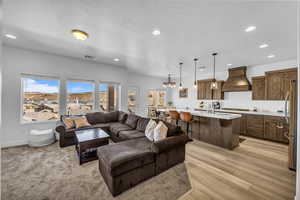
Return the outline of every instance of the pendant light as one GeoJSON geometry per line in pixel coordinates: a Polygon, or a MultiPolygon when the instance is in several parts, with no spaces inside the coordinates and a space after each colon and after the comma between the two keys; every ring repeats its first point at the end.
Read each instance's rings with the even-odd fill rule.
{"type": "Polygon", "coordinates": [[[167,82],[163,82],[163,87],[165,88],[169,87],[167,88],[175,88],[176,86],[176,82],[172,81],[171,80],[171,74],[168,74],[168,81],[167,82]]]}
{"type": "Polygon", "coordinates": [[[219,54],[216,53],[213,53],[212,56],[214,57],[214,61],[213,74],[213,79],[211,85],[211,89],[214,90],[218,89],[218,87],[215,76],[215,56],[219,54]]]}
{"type": "Polygon", "coordinates": [[[180,67],[179,65],[180,71],[180,81],[179,88],[181,91],[183,87],[182,86],[182,64],[184,63],[181,62],[179,63],[180,67]]]}
{"type": "Polygon", "coordinates": [[[195,67],[194,72],[194,88],[197,88],[197,79],[196,81],[197,77],[196,79],[197,64],[198,59],[196,58],[194,58],[194,66],[195,64],[194,69],[195,67]]]}

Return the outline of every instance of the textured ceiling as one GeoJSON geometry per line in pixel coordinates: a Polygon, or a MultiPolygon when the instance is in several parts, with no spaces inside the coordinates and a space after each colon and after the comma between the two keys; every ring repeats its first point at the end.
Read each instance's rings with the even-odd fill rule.
{"type": "Polygon", "coordinates": [[[87,54],[97,57],[95,62],[114,64],[141,73],[157,76],[165,76],[169,73],[178,74],[178,62],[183,61],[184,74],[193,73],[193,57],[199,57],[199,65],[206,65],[206,72],[211,72],[212,66],[212,52],[218,52],[217,61],[217,71],[225,70],[227,63],[231,63],[235,66],[261,64],[296,58],[296,2],[256,2],[184,0],[41,0],[5,0],[4,5],[4,34],[9,33],[17,36],[16,41],[4,37],[4,42],[10,45],[53,53],[60,55],[82,58],[87,54]],[[84,41],[74,40],[70,33],[71,29],[80,29],[89,33],[90,37],[84,41]],[[244,29],[250,25],[254,25],[258,28],[253,32],[245,33],[244,29]],[[156,28],[161,30],[161,35],[155,37],[150,33],[156,28]],[[263,43],[268,43],[270,47],[263,49],[257,47],[263,43]],[[272,59],[266,57],[272,53],[277,56],[272,59]],[[120,58],[120,62],[113,61],[115,57],[120,58]]]}

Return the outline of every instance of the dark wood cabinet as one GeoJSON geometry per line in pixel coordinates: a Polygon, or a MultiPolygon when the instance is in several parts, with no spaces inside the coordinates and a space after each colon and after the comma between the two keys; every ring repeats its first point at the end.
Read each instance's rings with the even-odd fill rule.
{"type": "Polygon", "coordinates": [[[286,96],[290,86],[289,85],[291,80],[297,80],[297,68],[293,68],[289,69],[281,70],[266,72],[265,83],[266,84],[265,89],[265,99],[268,100],[284,100],[286,96]]]}
{"type": "Polygon", "coordinates": [[[246,135],[247,125],[247,115],[245,114],[241,114],[242,116],[240,120],[240,134],[242,135],[246,135]]]}
{"type": "Polygon", "coordinates": [[[224,92],[222,92],[222,86],[224,82],[225,81],[217,81],[218,89],[214,90],[211,89],[211,84],[213,80],[214,79],[206,79],[204,80],[198,80],[197,83],[197,98],[198,100],[205,99],[214,99],[219,100],[224,99],[224,92]]]}
{"type": "Polygon", "coordinates": [[[288,125],[285,123],[284,118],[280,117],[272,116],[265,116],[264,119],[264,138],[270,140],[279,142],[288,143],[289,142],[287,137],[288,131],[288,125]]]}
{"type": "Polygon", "coordinates": [[[224,98],[224,91],[223,93],[222,88],[224,81],[217,81],[217,89],[216,89],[212,91],[213,95],[213,99],[218,100],[223,100],[224,98]]]}
{"type": "Polygon", "coordinates": [[[257,77],[252,77],[252,100],[265,100],[265,76],[259,76],[257,77]]]}
{"type": "MultiPolygon", "coordinates": [[[[243,115],[240,119],[240,135],[248,136],[277,142],[289,144],[287,137],[289,129],[289,125],[285,121],[284,117],[274,116],[263,115],[247,114],[235,113],[243,115]]],[[[214,126],[213,124],[209,124],[208,118],[193,116],[192,131],[192,137],[206,142],[212,142],[207,140],[209,137],[211,130],[207,127],[214,126]]]]}
{"type": "Polygon", "coordinates": [[[247,115],[246,119],[247,119],[246,125],[247,129],[246,131],[246,135],[258,138],[264,138],[264,116],[260,115],[247,115]]]}
{"type": "Polygon", "coordinates": [[[206,92],[205,94],[206,88],[206,82],[204,81],[199,81],[198,79],[197,84],[197,99],[205,99],[206,97],[206,92]]]}
{"type": "Polygon", "coordinates": [[[198,80],[197,83],[197,97],[199,100],[202,99],[212,99],[212,91],[210,87],[210,86],[212,79],[207,79],[205,80],[198,80]]]}
{"type": "Polygon", "coordinates": [[[287,71],[283,73],[282,78],[282,83],[283,99],[287,98],[286,97],[288,91],[289,92],[291,80],[297,80],[297,69],[290,69],[292,70],[287,70],[287,71]]]}

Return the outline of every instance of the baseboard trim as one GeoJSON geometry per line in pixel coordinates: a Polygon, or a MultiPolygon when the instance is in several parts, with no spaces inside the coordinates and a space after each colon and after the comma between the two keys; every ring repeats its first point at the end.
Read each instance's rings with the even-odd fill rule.
{"type": "Polygon", "coordinates": [[[18,141],[14,141],[6,142],[3,144],[1,144],[1,148],[15,147],[18,146],[28,145],[28,141],[26,140],[20,140],[18,141]]]}

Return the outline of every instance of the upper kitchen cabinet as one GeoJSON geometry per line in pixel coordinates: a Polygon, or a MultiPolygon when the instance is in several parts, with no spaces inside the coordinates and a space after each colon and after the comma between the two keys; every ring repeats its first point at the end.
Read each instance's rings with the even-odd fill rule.
{"type": "Polygon", "coordinates": [[[219,100],[224,99],[224,93],[222,90],[222,88],[224,81],[217,81],[217,83],[218,89],[214,90],[211,89],[211,84],[213,80],[214,79],[206,79],[204,80],[198,80],[197,83],[197,96],[198,100],[207,99],[214,99],[219,100]]]}
{"type": "Polygon", "coordinates": [[[252,77],[252,100],[265,100],[265,76],[258,76],[256,77],[252,77]]]}
{"type": "Polygon", "coordinates": [[[224,98],[224,92],[222,91],[222,87],[224,83],[224,81],[217,81],[217,89],[216,89],[212,91],[213,93],[213,99],[218,100],[223,100],[224,98]]]}
{"type": "Polygon", "coordinates": [[[265,83],[266,84],[265,91],[265,99],[268,100],[284,100],[289,90],[290,81],[293,80],[297,80],[297,68],[293,68],[289,69],[281,70],[266,72],[265,83]]]}
{"type": "Polygon", "coordinates": [[[212,79],[207,79],[205,80],[198,80],[197,83],[197,99],[212,99],[212,91],[210,87],[210,86],[212,79]]]}

